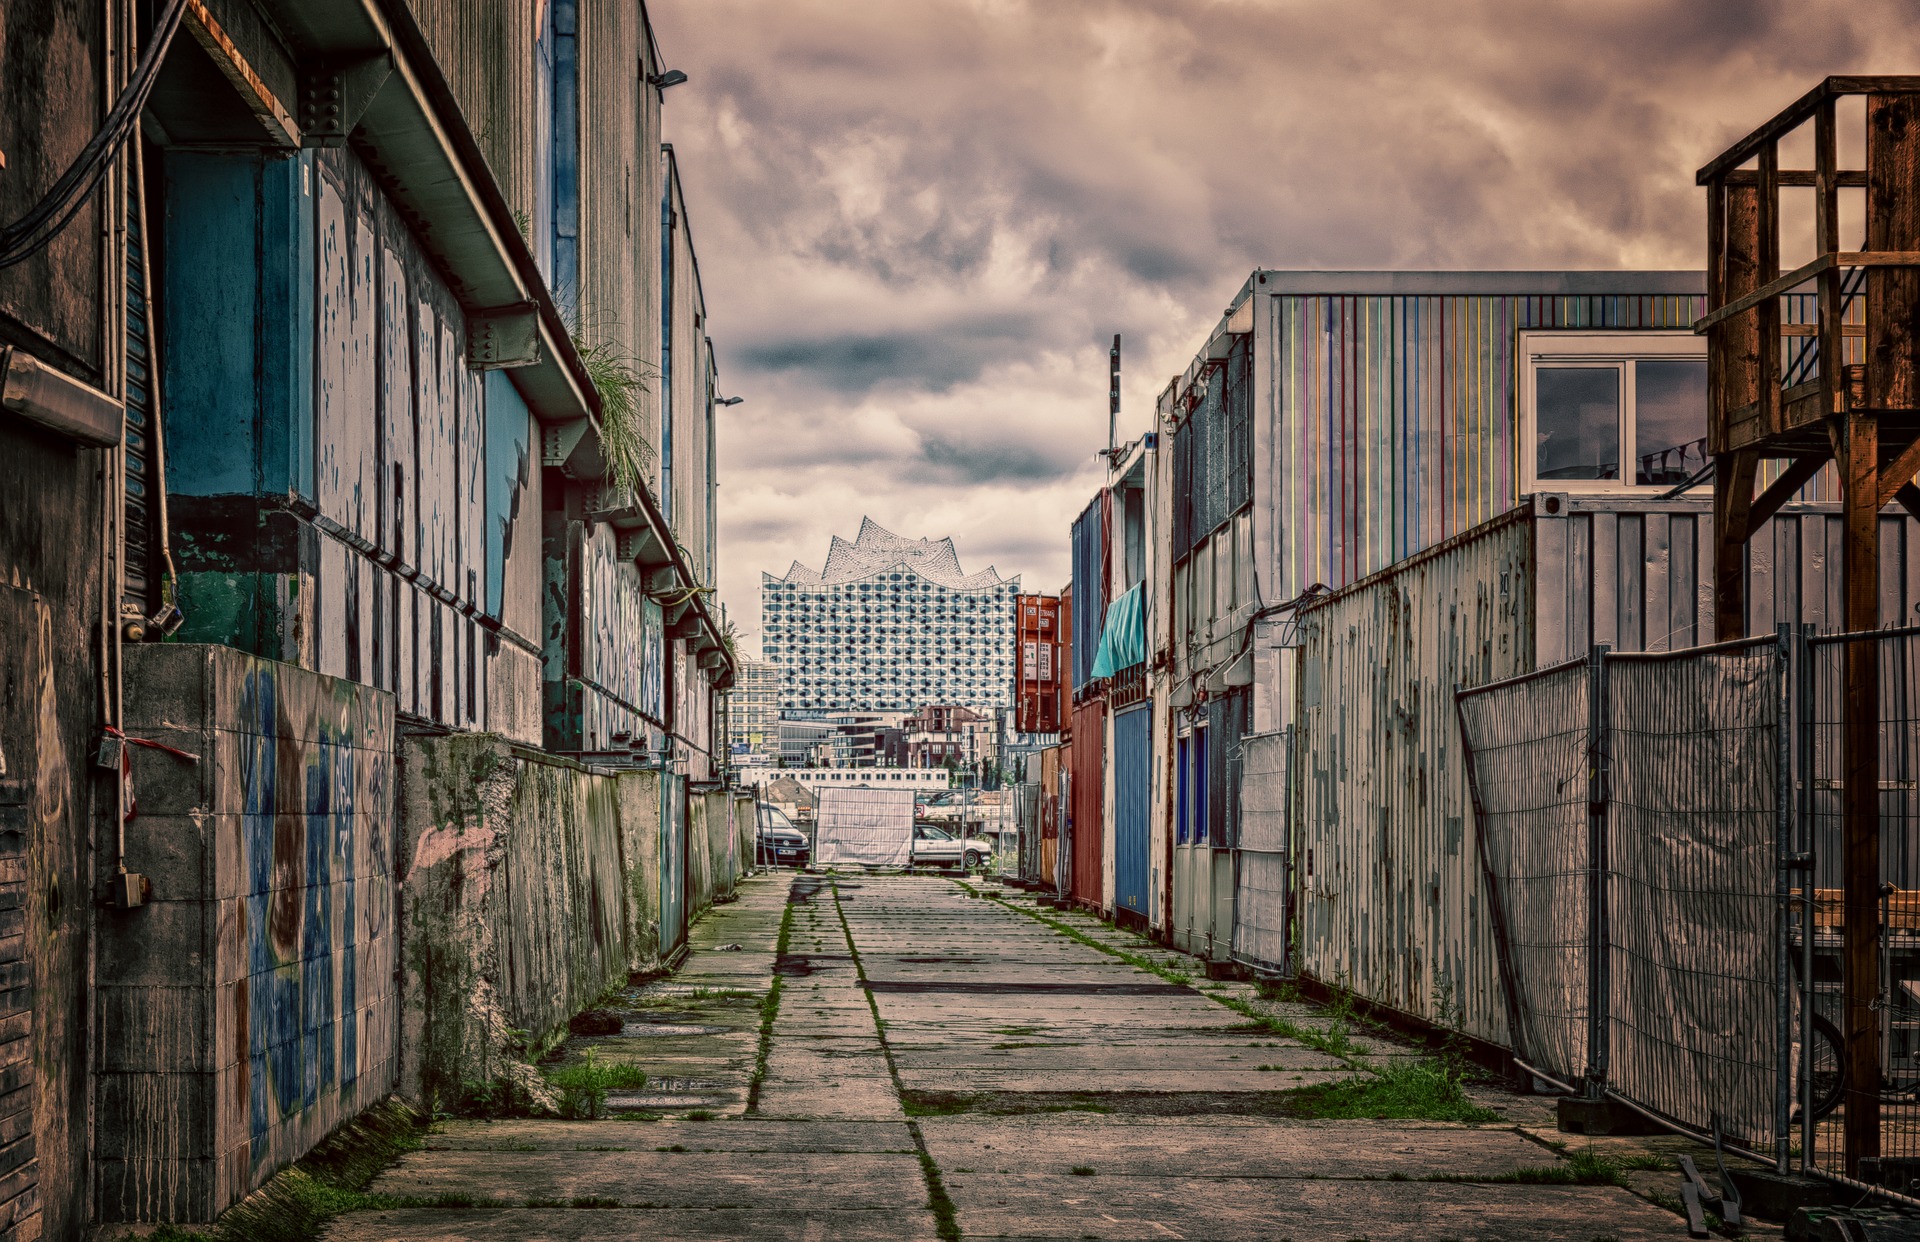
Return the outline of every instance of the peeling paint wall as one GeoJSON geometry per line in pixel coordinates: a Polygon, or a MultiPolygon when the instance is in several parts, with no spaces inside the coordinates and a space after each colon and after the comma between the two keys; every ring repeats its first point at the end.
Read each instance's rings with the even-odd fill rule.
{"type": "Polygon", "coordinates": [[[108,1220],[208,1220],[302,1155],[336,1126],[389,1093],[397,1083],[396,895],[394,881],[393,699],[389,694],[216,646],[158,645],[127,648],[127,731],[194,757],[135,746],[133,776],[138,813],[127,825],[127,867],[151,879],[153,900],[137,909],[101,911],[98,983],[102,1032],[96,1122],[101,1216],[108,1220]]]}

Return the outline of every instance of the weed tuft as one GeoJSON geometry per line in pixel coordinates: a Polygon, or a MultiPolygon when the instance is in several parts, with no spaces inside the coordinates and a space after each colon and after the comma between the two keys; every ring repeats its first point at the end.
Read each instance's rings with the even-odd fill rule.
{"type": "Polygon", "coordinates": [[[1294,1089],[1288,1093],[1297,1116],[1333,1119],[1414,1119],[1477,1123],[1499,1121],[1501,1115],[1474,1103],[1465,1092],[1458,1070],[1439,1059],[1425,1059],[1416,1061],[1398,1061],[1343,1081],[1294,1089]]]}
{"type": "Polygon", "coordinates": [[[1075,1176],[1087,1177],[1096,1175],[1096,1170],[1094,1167],[1085,1165],[1076,1165],[1071,1167],[1070,1173],[1075,1176]]]}
{"type": "Polygon", "coordinates": [[[597,1119],[603,1115],[610,1090],[642,1088],[648,1079],[645,1071],[632,1064],[619,1062],[603,1063],[598,1060],[595,1049],[589,1048],[581,1061],[568,1064],[547,1072],[547,1080],[557,1091],[556,1114],[571,1119],[597,1119]]]}

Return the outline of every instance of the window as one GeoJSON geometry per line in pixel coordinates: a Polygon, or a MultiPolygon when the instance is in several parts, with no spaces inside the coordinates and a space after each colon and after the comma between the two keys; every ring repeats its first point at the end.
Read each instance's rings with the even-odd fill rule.
{"type": "Polygon", "coordinates": [[[1689,332],[1611,333],[1528,332],[1520,334],[1523,359],[1521,426],[1525,457],[1522,463],[1523,490],[1608,491],[1671,487],[1686,480],[1706,464],[1707,370],[1704,339],[1689,332]]]}

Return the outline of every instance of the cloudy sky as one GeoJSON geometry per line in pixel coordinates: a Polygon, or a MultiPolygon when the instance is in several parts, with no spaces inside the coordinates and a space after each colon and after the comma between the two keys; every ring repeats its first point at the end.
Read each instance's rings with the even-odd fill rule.
{"type": "Polygon", "coordinates": [[[692,77],[667,95],[667,136],[679,152],[725,392],[746,398],[721,414],[722,597],[757,650],[759,571],[822,562],[830,534],[853,537],[863,513],[904,536],[954,536],[969,572],[992,564],[1034,589],[1057,589],[1067,577],[1067,523],[1097,485],[1107,417],[1107,346],[1116,331],[1127,338],[1122,439],[1144,430],[1155,393],[1184,365],[1252,268],[1693,267],[1702,261],[1705,213],[1693,170],[1828,73],[1920,71],[1920,27],[1909,4],[1692,0],[653,0],[652,15],[667,62],[692,77]]]}

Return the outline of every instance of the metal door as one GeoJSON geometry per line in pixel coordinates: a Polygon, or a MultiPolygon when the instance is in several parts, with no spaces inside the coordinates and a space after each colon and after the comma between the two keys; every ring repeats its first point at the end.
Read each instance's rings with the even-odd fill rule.
{"type": "Polygon", "coordinates": [[[687,793],[686,777],[665,773],[661,786],[660,857],[661,861],[660,954],[663,960],[676,951],[685,936],[687,829],[686,799],[687,793]]]}
{"type": "Polygon", "coordinates": [[[1145,705],[1116,714],[1114,722],[1115,842],[1115,883],[1114,904],[1116,912],[1126,910],[1145,918],[1150,912],[1148,885],[1149,863],[1149,816],[1151,777],[1151,708],[1145,705]]]}

